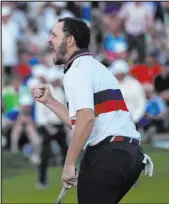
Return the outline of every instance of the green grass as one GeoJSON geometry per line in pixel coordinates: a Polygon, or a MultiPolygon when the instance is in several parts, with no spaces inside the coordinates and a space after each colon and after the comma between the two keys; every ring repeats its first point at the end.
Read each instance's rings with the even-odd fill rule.
{"type": "MultiPolygon", "coordinates": [[[[20,170],[18,174],[13,177],[5,177],[2,181],[2,203],[54,203],[59,193],[61,188],[61,184],[60,179],[62,170],[59,168],[50,168],[50,185],[48,189],[40,190],[35,188],[36,176],[36,172],[32,169],[26,169],[20,170]]],[[[155,151],[153,148],[149,149],[149,155],[151,156],[154,163],[154,175],[152,178],[146,177],[142,174],[137,187],[133,187],[130,191],[124,198],[121,202],[122,203],[169,203],[169,151],[163,151],[159,150],[155,151]]],[[[67,192],[65,197],[63,203],[77,203],[76,194],[76,189],[72,189],[67,192]]],[[[144,148],[147,149],[147,147],[144,148]]]]}

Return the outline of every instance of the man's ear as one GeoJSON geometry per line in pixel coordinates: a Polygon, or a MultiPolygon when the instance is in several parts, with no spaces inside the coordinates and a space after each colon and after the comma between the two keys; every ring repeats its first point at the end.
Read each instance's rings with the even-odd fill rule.
{"type": "Polygon", "coordinates": [[[68,41],[68,47],[70,47],[74,45],[75,44],[75,40],[74,36],[69,36],[68,41]]]}

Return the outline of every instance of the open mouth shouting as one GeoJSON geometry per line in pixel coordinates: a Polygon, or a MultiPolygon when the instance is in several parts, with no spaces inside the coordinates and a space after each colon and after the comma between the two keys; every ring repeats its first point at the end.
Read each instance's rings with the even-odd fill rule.
{"type": "Polygon", "coordinates": [[[50,43],[49,41],[49,46],[53,52],[54,50],[55,52],[54,46],[51,41],[50,43]]]}

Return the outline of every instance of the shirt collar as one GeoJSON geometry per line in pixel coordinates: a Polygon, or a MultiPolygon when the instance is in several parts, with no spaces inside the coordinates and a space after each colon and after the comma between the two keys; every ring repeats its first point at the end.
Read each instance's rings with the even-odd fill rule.
{"type": "Polygon", "coordinates": [[[71,66],[74,60],[78,58],[79,57],[89,55],[91,55],[88,49],[81,49],[77,51],[76,51],[69,59],[67,62],[64,67],[64,73],[66,73],[71,66]]]}

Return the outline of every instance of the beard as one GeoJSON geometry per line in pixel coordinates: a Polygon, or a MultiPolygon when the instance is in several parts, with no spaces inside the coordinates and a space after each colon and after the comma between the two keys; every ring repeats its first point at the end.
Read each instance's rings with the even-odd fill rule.
{"type": "Polygon", "coordinates": [[[65,58],[65,56],[67,52],[67,42],[64,40],[63,40],[59,47],[58,51],[58,55],[56,55],[56,58],[53,58],[53,63],[56,65],[61,65],[66,63],[65,58]]]}

